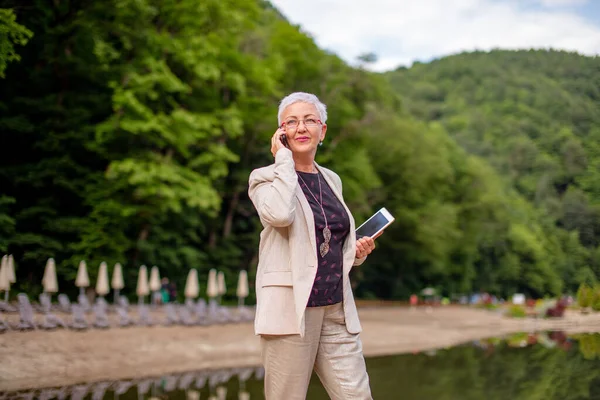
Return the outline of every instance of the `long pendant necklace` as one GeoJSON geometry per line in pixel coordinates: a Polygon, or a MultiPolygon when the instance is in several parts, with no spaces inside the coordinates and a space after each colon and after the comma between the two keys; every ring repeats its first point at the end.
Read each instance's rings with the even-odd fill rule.
{"type": "Polygon", "coordinates": [[[309,192],[315,200],[320,207],[325,221],[325,226],[322,231],[324,239],[324,242],[320,245],[319,249],[321,257],[324,257],[328,252],[330,248],[329,244],[331,237],[331,232],[328,226],[327,218],[322,205],[322,189],[320,179],[320,173],[317,172],[319,186],[320,202],[317,198],[312,192],[300,174],[297,175],[302,181],[306,187],[309,192]]]}

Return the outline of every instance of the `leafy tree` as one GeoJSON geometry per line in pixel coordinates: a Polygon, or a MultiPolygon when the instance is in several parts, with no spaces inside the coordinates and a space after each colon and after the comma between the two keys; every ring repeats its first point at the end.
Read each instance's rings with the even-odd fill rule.
{"type": "Polygon", "coordinates": [[[0,8],[0,78],[5,78],[5,71],[8,63],[21,60],[15,49],[15,45],[25,46],[32,36],[32,32],[24,26],[16,22],[16,16],[13,9],[0,8]]]}
{"type": "Polygon", "coordinates": [[[591,306],[594,297],[594,293],[593,289],[584,283],[582,283],[579,288],[577,292],[577,300],[579,305],[583,310],[591,306]]]}

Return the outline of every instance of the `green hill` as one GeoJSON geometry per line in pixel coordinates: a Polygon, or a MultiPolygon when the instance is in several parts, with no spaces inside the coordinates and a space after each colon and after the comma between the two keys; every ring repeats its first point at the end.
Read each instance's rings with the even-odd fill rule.
{"type": "MultiPolygon", "coordinates": [[[[417,63],[410,68],[400,68],[386,74],[391,86],[402,98],[405,111],[416,119],[441,126],[460,147],[470,154],[481,158],[491,165],[508,187],[512,187],[534,211],[536,221],[547,231],[555,228],[568,265],[562,268],[562,277],[570,290],[578,281],[600,276],[600,254],[598,247],[600,240],[600,58],[557,51],[498,51],[466,53],[444,58],[425,64],[417,63]],[[567,240],[566,232],[577,235],[579,246],[567,240]]],[[[561,261],[553,259],[554,269],[561,261]]]]}

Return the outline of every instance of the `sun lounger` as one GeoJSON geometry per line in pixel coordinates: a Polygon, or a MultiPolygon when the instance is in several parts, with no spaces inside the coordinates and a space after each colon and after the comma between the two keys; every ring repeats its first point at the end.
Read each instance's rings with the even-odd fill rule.
{"type": "Polygon", "coordinates": [[[239,322],[250,322],[254,320],[254,311],[253,307],[245,306],[240,306],[238,309],[238,318],[239,322]]]}
{"type": "Polygon", "coordinates": [[[230,307],[224,306],[220,306],[218,309],[218,321],[221,323],[227,323],[236,322],[236,318],[234,314],[233,315],[232,310],[230,307]]]}
{"type": "Polygon", "coordinates": [[[36,329],[36,325],[34,321],[34,315],[32,306],[27,295],[23,293],[17,295],[18,301],[18,309],[20,317],[20,322],[15,328],[22,331],[36,329]]]}
{"type": "Polygon", "coordinates": [[[219,306],[216,300],[212,299],[209,302],[207,309],[207,315],[208,319],[211,324],[220,322],[219,310],[219,306]]]}
{"type": "Polygon", "coordinates": [[[193,311],[195,307],[195,301],[194,303],[193,299],[187,298],[186,299],[183,305],[191,311],[193,311]]]}
{"type": "Polygon", "coordinates": [[[166,319],[164,325],[169,326],[175,325],[179,324],[180,320],[176,310],[175,305],[171,303],[167,303],[164,307],[165,307],[166,319]]]}
{"type": "Polygon", "coordinates": [[[18,399],[21,400],[37,400],[35,391],[26,391],[28,392],[20,393],[18,399]]]}
{"type": "Polygon", "coordinates": [[[194,308],[194,312],[196,320],[199,325],[207,325],[209,324],[208,315],[208,311],[206,301],[203,299],[199,299],[196,304],[194,308]]]}
{"type": "Polygon", "coordinates": [[[84,313],[85,312],[89,312],[92,308],[89,302],[88,298],[85,294],[82,294],[78,295],[78,302],[84,313]]]}
{"type": "Polygon", "coordinates": [[[191,326],[196,325],[196,322],[191,311],[190,311],[187,307],[183,306],[179,308],[179,311],[180,323],[186,326],[191,326]]]}
{"type": "Polygon", "coordinates": [[[114,383],[114,385],[113,390],[115,395],[119,396],[124,394],[133,386],[133,382],[131,381],[119,381],[114,383]]]}
{"type": "Polygon", "coordinates": [[[119,296],[118,301],[118,305],[128,311],[130,306],[127,297],[123,296],[119,296]]]}
{"type": "Polygon", "coordinates": [[[255,376],[257,380],[263,380],[264,378],[265,371],[263,367],[257,367],[255,371],[255,376]]]}
{"type": "MultiPolygon", "coordinates": [[[[72,387],[71,390],[71,395],[70,400],[82,400],[87,396],[89,389],[89,385],[85,384],[83,385],[77,385],[72,387]]],[[[82,311],[81,308],[80,311],[82,311]]]]}
{"type": "Polygon", "coordinates": [[[118,305],[115,309],[119,318],[119,326],[122,327],[127,327],[135,324],[133,321],[130,317],[126,309],[118,305]]]}
{"type": "Polygon", "coordinates": [[[178,386],[178,390],[188,390],[190,386],[194,381],[195,377],[195,373],[184,373],[179,380],[178,386]]]}
{"type": "Polygon", "coordinates": [[[9,326],[4,317],[1,311],[0,312],[0,334],[4,333],[9,330],[9,326]]]}
{"type": "Polygon", "coordinates": [[[237,372],[239,381],[242,382],[246,382],[251,377],[254,372],[254,368],[239,368],[241,369],[237,372]]]}
{"type": "Polygon", "coordinates": [[[44,321],[40,326],[40,328],[47,330],[52,330],[61,327],[66,329],[68,327],[67,326],[63,320],[54,314],[50,312],[47,312],[44,317],[44,321]]]}
{"type": "Polygon", "coordinates": [[[43,313],[49,313],[51,310],[51,299],[49,294],[45,293],[41,293],[39,296],[39,303],[40,301],[39,311],[43,313]]]}
{"type": "Polygon", "coordinates": [[[71,311],[71,303],[67,295],[65,294],[59,294],[58,296],[59,308],[62,312],[66,313],[70,313],[71,311]]]}
{"type": "Polygon", "coordinates": [[[176,375],[170,375],[163,378],[163,382],[164,392],[168,393],[171,392],[175,391],[177,388],[177,382],[180,376],[176,375]]]}
{"type": "Polygon", "coordinates": [[[213,370],[215,371],[210,371],[208,378],[208,383],[210,388],[213,388],[220,383],[221,383],[221,374],[219,370],[213,370]]]}
{"type": "Polygon", "coordinates": [[[111,383],[109,382],[101,382],[94,384],[91,390],[92,392],[91,400],[103,400],[105,396],[106,392],[106,390],[110,387],[111,383]]]}
{"type": "Polygon", "coordinates": [[[101,302],[97,302],[93,308],[95,319],[93,325],[98,328],[105,329],[109,328],[110,326],[106,312],[107,310],[106,306],[101,302]]]}
{"type": "Polygon", "coordinates": [[[211,391],[216,391],[217,399],[226,399],[226,391],[223,390],[224,386],[223,385],[228,383],[234,373],[232,369],[220,369],[216,370],[209,371],[208,378],[208,384],[211,391]]]}
{"type": "Polygon", "coordinates": [[[16,307],[4,301],[0,301],[0,312],[16,312],[18,311],[16,307]]]}
{"type": "Polygon", "coordinates": [[[102,297],[97,297],[95,303],[97,305],[100,307],[104,308],[105,311],[109,311],[109,306],[106,300],[102,297]]]}
{"type": "Polygon", "coordinates": [[[52,330],[61,327],[66,329],[68,327],[63,320],[57,316],[52,313],[52,309],[51,298],[49,294],[45,293],[41,293],[39,297],[40,303],[40,308],[44,315],[44,321],[39,327],[46,330],[52,330]]]}
{"type": "Polygon", "coordinates": [[[62,399],[66,399],[67,395],[67,389],[64,387],[60,388],[54,388],[44,389],[40,390],[40,391],[37,397],[37,400],[41,400],[62,399]]]}
{"type": "Polygon", "coordinates": [[[219,375],[220,379],[219,383],[224,384],[228,383],[236,374],[235,370],[230,368],[226,368],[228,369],[222,369],[219,375]]]}
{"type": "Polygon", "coordinates": [[[205,384],[206,385],[208,378],[208,374],[205,372],[199,372],[196,376],[195,385],[194,383],[195,388],[200,389],[204,388],[205,384]]]}
{"type": "Polygon", "coordinates": [[[137,391],[139,396],[142,396],[148,393],[150,389],[153,382],[153,380],[151,379],[146,379],[137,383],[137,391]]]}
{"type": "Polygon", "coordinates": [[[89,326],[84,313],[83,309],[80,304],[73,304],[71,308],[72,314],[72,320],[70,325],[68,326],[72,329],[79,330],[86,330],[89,326]]]}
{"type": "Polygon", "coordinates": [[[196,313],[199,314],[206,314],[207,310],[207,304],[205,299],[202,298],[198,300],[195,306],[196,313]]]}
{"type": "Polygon", "coordinates": [[[154,325],[154,324],[150,315],[149,309],[147,305],[141,303],[138,307],[138,315],[139,319],[137,324],[143,326],[150,326],[154,325]]]}

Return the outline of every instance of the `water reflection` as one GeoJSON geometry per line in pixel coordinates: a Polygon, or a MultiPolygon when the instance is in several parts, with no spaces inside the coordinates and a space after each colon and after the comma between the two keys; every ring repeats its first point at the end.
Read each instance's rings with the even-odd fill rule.
{"type": "Polygon", "coordinates": [[[534,334],[521,333],[502,339],[481,340],[471,344],[438,351],[435,355],[419,354],[369,359],[368,366],[371,377],[374,399],[420,399],[503,400],[507,399],[524,400],[579,400],[600,398],[600,334],[585,334],[568,337],[560,332],[534,334]]]}
{"type": "MultiPolygon", "coordinates": [[[[499,400],[509,399],[522,400],[573,400],[600,399],[600,334],[581,334],[568,336],[562,332],[520,333],[501,338],[490,338],[452,348],[403,355],[369,358],[367,362],[374,399],[380,399],[499,400]]],[[[201,371],[137,380],[127,380],[116,382],[100,382],[92,384],[6,394],[0,398],[30,399],[155,400],[161,399],[188,400],[262,399],[264,370],[260,368],[239,368],[223,370],[201,371]]],[[[307,396],[310,400],[329,399],[318,380],[313,376],[307,396]]]]}
{"type": "Polygon", "coordinates": [[[219,400],[233,399],[248,400],[252,398],[259,399],[262,394],[262,381],[264,377],[264,370],[260,367],[252,367],[191,372],[133,380],[125,380],[113,382],[98,382],[90,384],[83,384],[66,387],[7,393],[0,395],[0,399],[41,399],[45,400],[56,399],[61,400],[65,399],[78,400],[88,399],[95,400],[150,400],[167,399],[198,400],[202,399],[219,400]],[[246,388],[249,382],[253,395],[246,388]]]}

